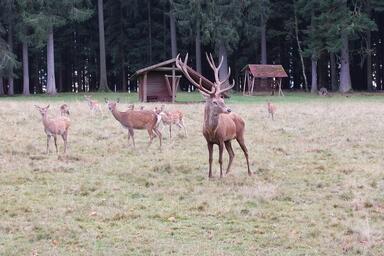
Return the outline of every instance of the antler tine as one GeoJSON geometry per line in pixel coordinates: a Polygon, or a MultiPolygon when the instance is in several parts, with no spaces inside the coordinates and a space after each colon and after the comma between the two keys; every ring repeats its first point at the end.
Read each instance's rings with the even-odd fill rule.
{"type": "Polygon", "coordinates": [[[218,81],[221,83],[219,84],[221,87],[222,84],[229,80],[231,73],[231,69],[229,66],[228,71],[228,73],[223,81],[218,81]]]}
{"type": "Polygon", "coordinates": [[[229,86],[219,91],[219,94],[221,94],[233,88],[235,84],[235,80],[233,78],[232,84],[229,86]]]}
{"type": "Polygon", "coordinates": [[[189,81],[195,85],[200,91],[205,93],[209,95],[211,95],[215,94],[216,90],[215,86],[214,88],[213,86],[212,91],[210,91],[202,86],[202,81],[200,76],[200,79],[199,84],[189,75],[188,70],[187,62],[188,58],[188,52],[183,63],[179,58],[179,54],[176,58],[176,66],[181,69],[181,70],[189,81]]]}

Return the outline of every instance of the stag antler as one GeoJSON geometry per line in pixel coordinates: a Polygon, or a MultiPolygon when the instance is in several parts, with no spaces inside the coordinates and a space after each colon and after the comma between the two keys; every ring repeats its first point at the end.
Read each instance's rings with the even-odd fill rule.
{"type": "Polygon", "coordinates": [[[222,55],[219,65],[216,67],[214,59],[211,53],[208,56],[208,53],[206,53],[206,57],[208,62],[210,66],[213,70],[214,71],[215,83],[214,83],[217,88],[216,90],[216,94],[218,95],[223,93],[233,88],[235,84],[235,81],[233,80],[232,84],[229,86],[223,89],[221,89],[221,86],[228,81],[231,74],[231,70],[229,66],[228,71],[228,73],[225,78],[224,80],[220,81],[219,75],[219,71],[222,65],[224,57],[222,55]]]}
{"type": "Polygon", "coordinates": [[[202,84],[202,79],[200,76],[199,83],[198,83],[189,75],[187,63],[188,59],[188,54],[187,52],[184,62],[179,58],[180,54],[177,55],[176,60],[176,66],[183,72],[186,77],[192,84],[198,88],[203,95],[215,95],[217,89],[214,85],[211,90],[209,90],[203,87],[202,84]]]}

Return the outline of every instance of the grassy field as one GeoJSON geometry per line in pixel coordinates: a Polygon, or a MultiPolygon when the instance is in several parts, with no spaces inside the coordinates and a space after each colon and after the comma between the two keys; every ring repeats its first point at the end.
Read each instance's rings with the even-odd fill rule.
{"type": "MultiPolygon", "coordinates": [[[[245,160],[239,146],[234,142],[235,158],[232,173],[222,179],[218,178],[218,149],[214,149],[214,180],[208,180],[208,161],[206,145],[202,135],[203,103],[167,105],[167,109],[179,109],[185,112],[188,138],[180,130],[170,141],[164,128],[163,152],[159,152],[157,139],[147,151],[146,146],[148,138],[146,131],[135,131],[136,150],[127,145],[127,133],[103,105],[104,115],[91,116],[82,96],[64,95],[52,98],[43,96],[0,98],[0,255],[384,255],[384,102],[382,96],[351,95],[347,97],[339,95],[324,98],[299,94],[289,94],[285,97],[242,97],[235,94],[227,104],[246,120],[246,143],[250,152],[251,169],[256,174],[248,178],[245,160]],[[40,115],[33,105],[51,104],[50,115],[57,115],[59,106],[65,102],[71,106],[71,116],[68,155],[45,154],[46,139],[40,115]],[[269,119],[266,110],[266,99],[271,99],[278,107],[275,122],[269,119]]],[[[136,94],[95,94],[98,99],[119,97],[123,102],[117,107],[122,110],[131,102],[137,101],[136,94]]],[[[202,100],[198,94],[181,94],[178,100],[186,102],[202,100]]],[[[155,104],[139,104],[152,109],[155,104]]],[[[228,158],[225,152],[224,162],[226,167],[228,158]]],[[[64,148],[59,139],[59,151],[64,148]]]]}

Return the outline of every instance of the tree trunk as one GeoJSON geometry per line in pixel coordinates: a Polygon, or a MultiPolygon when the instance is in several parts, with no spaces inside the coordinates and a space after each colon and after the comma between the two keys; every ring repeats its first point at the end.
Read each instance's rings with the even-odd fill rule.
{"type": "Polygon", "coordinates": [[[176,20],[174,15],[171,11],[170,16],[170,25],[171,43],[171,48],[172,58],[175,58],[177,55],[177,45],[176,28],[176,20]]]}
{"type": "Polygon", "coordinates": [[[196,71],[201,74],[202,70],[201,65],[201,37],[200,26],[200,22],[198,19],[196,27],[195,45],[196,63],[196,71]]]}
{"type": "Polygon", "coordinates": [[[0,76],[0,96],[4,95],[4,87],[3,78],[4,77],[0,76]]]}
{"type": "MultiPolygon", "coordinates": [[[[9,25],[8,38],[8,45],[11,52],[13,52],[13,25],[11,21],[9,25]]],[[[8,75],[8,83],[9,85],[7,93],[10,96],[14,95],[14,84],[13,71],[12,69],[12,73],[9,77],[8,75]]]]}
{"type": "Polygon", "coordinates": [[[147,0],[147,9],[148,27],[148,38],[149,42],[148,45],[148,49],[149,63],[151,66],[152,62],[152,39],[151,22],[151,4],[150,0],[147,0]]]}
{"type": "Polygon", "coordinates": [[[55,75],[54,56],[54,46],[53,29],[51,26],[48,31],[47,53],[47,90],[47,94],[51,95],[55,95],[57,94],[55,80],[55,75]]]}
{"type": "Polygon", "coordinates": [[[300,61],[301,63],[302,73],[304,81],[304,88],[307,93],[308,91],[308,83],[306,74],[305,69],[305,65],[303,57],[302,50],[299,38],[298,20],[297,19],[296,7],[294,7],[294,14],[295,28],[295,32],[296,40],[298,47],[300,61]]]}
{"type": "MultiPolygon", "coordinates": [[[[221,67],[219,71],[219,78],[222,79],[226,77],[228,73],[228,63],[227,50],[225,47],[224,43],[220,43],[219,50],[219,57],[218,62],[219,64],[221,60],[223,57],[223,62],[221,67]]],[[[228,81],[227,83],[223,86],[228,86],[228,81]]]]}
{"type": "Polygon", "coordinates": [[[318,60],[318,85],[319,89],[323,87],[327,88],[329,84],[328,77],[328,55],[326,51],[322,51],[318,60]]]}
{"type": "Polygon", "coordinates": [[[22,43],[23,62],[23,95],[28,96],[26,95],[30,95],[30,91],[29,74],[29,69],[28,50],[28,44],[25,42],[22,43]]]}
{"type": "Polygon", "coordinates": [[[103,5],[103,0],[98,0],[98,21],[99,29],[100,59],[100,78],[99,91],[109,91],[106,68],[106,60],[105,43],[104,26],[103,5]]]}
{"type": "Polygon", "coordinates": [[[261,19],[261,64],[267,64],[267,55],[266,38],[266,23],[263,17],[261,19]]]}
{"type": "MultiPolygon", "coordinates": [[[[366,66],[367,64],[367,90],[369,91],[373,91],[372,66],[371,44],[371,31],[367,31],[367,51],[368,53],[367,57],[367,61],[366,66]]],[[[372,13],[371,10],[371,5],[370,0],[368,0],[366,8],[367,8],[367,13],[370,18],[372,13]]]]}
{"type": "Polygon", "coordinates": [[[369,91],[373,91],[373,87],[372,70],[372,63],[371,46],[371,31],[368,31],[367,34],[367,49],[368,53],[367,58],[367,90],[369,91]]]}
{"type": "Polygon", "coordinates": [[[122,91],[127,92],[128,90],[127,80],[125,67],[124,64],[125,60],[124,62],[124,56],[122,59],[122,67],[121,65],[122,71],[122,91]]]}
{"type": "Polygon", "coordinates": [[[312,78],[311,85],[311,93],[316,93],[318,92],[317,83],[317,58],[313,55],[312,54],[311,63],[311,74],[312,78]]]}
{"type": "Polygon", "coordinates": [[[336,61],[336,57],[334,53],[330,53],[330,58],[331,80],[331,85],[332,91],[337,91],[338,89],[337,78],[336,61]]]}
{"type": "Polygon", "coordinates": [[[350,73],[349,52],[348,37],[346,33],[342,33],[342,40],[341,57],[341,61],[340,80],[339,92],[344,93],[351,91],[352,88],[351,83],[350,73]]]}

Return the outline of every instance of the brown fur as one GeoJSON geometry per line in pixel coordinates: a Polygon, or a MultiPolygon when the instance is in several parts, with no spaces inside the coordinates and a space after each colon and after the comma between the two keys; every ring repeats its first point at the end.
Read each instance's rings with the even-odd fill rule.
{"type": "Polygon", "coordinates": [[[158,128],[158,124],[159,120],[155,112],[152,111],[142,110],[137,111],[133,110],[128,110],[124,112],[118,111],[116,108],[116,104],[120,101],[114,102],[106,100],[107,105],[108,103],[108,107],[115,119],[121,123],[123,127],[128,128],[128,144],[131,136],[132,137],[133,145],[135,148],[134,133],[134,129],[146,129],[148,132],[150,140],[149,139],[148,147],[152,142],[153,138],[157,136],[159,137],[160,145],[160,150],[162,145],[162,135],[158,128]]]}
{"type": "Polygon", "coordinates": [[[69,116],[70,114],[69,110],[69,106],[66,104],[64,104],[60,106],[60,112],[61,116],[69,116]]]}
{"type": "Polygon", "coordinates": [[[172,125],[175,125],[179,127],[179,128],[183,128],[185,133],[185,136],[187,136],[187,133],[183,117],[184,117],[183,113],[179,110],[171,111],[164,111],[165,107],[163,104],[159,110],[156,106],[155,109],[155,113],[161,116],[161,120],[164,126],[169,126],[169,130],[170,138],[172,138],[172,125]]]}
{"type": "Polygon", "coordinates": [[[274,116],[277,108],[275,105],[270,102],[267,103],[267,108],[268,112],[272,119],[273,120],[274,120],[274,116]]]}
{"type": "Polygon", "coordinates": [[[215,79],[214,86],[209,90],[203,87],[201,83],[201,78],[198,84],[188,73],[188,69],[191,69],[187,66],[188,54],[183,63],[177,55],[176,64],[184,74],[189,81],[194,84],[205,97],[206,99],[205,106],[203,130],[203,134],[207,142],[209,157],[209,177],[212,178],[213,145],[217,144],[219,148],[220,177],[223,177],[222,164],[222,158],[224,145],[229,155],[229,161],[226,173],[230,173],[231,166],[235,155],[231,144],[231,140],[236,139],[243,151],[246,159],[248,171],[248,175],[252,175],[249,165],[248,151],[244,142],[244,132],[245,122],[238,114],[232,113],[230,109],[225,105],[224,100],[220,95],[234,87],[234,81],[230,87],[221,88],[227,81],[230,75],[230,68],[228,74],[224,80],[220,80],[219,75],[219,71],[223,61],[223,58],[218,66],[216,68],[212,55],[207,55],[207,59],[209,64],[213,70],[215,79]]]}
{"type": "Polygon", "coordinates": [[[100,103],[98,101],[94,100],[91,99],[91,96],[84,95],[84,97],[87,102],[89,107],[92,114],[92,116],[95,112],[99,112],[102,116],[103,114],[102,109],[100,103]]]}
{"type": "Polygon", "coordinates": [[[56,151],[58,154],[57,139],[57,135],[61,135],[64,142],[64,153],[66,153],[67,145],[68,132],[70,125],[70,120],[69,118],[65,116],[61,116],[53,118],[49,118],[47,113],[48,111],[49,105],[43,108],[35,105],[36,108],[38,109],[42,116],[42,121],[44,126],[44,130],[47,136],[47,145],[46,149],[47,155],[49,152],[49,143],[51,136],[52,138],[53,136],[55,145],[56,151]]]}

